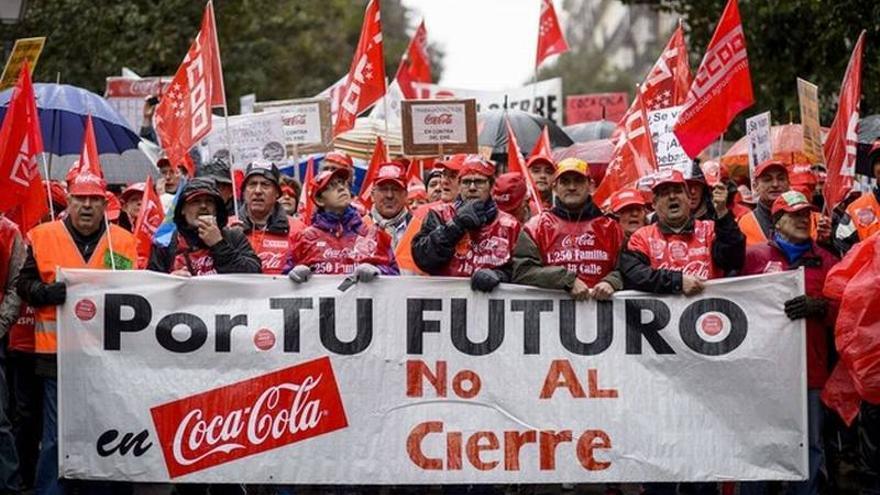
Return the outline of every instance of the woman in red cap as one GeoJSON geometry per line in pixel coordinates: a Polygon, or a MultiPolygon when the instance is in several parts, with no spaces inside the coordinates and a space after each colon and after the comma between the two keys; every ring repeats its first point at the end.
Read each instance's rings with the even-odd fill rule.
{"type": "Polygon", "coordinates": [[[358,211],[352,206],[352,197],[349,186],[351,172],[347,167],[321,171],[309,186],[310,198],[318,208],[310,226],[293,236],[288,274],[291,280],[297,283],[307,282],[312,273],[352,275],[357,282],[370,282],[379,275],[398,275],[399,271],[393,254],[391,237],[388,233],[374,225],[366,225],[358,211]]]}

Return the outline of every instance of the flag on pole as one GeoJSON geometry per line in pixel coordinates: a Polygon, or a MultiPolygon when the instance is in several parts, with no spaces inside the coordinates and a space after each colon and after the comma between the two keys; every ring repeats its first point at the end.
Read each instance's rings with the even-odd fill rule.
{"type": "Polygon", "coordinates": [[[380,12],[378,0],[369,0],[366,10],[358,44],[353,57],[345,86],[342,90],[342,98],[336,119],[334,130],[334,136],[353,128],[357,115],[372,105],[386,93],[386,81],[384,65],[383,44],[381,28],[380,12]]]}
{"type": "Polygon", "coordinates": [[[213,5],[209,0],[204,13],[200,29],[158,106],[155,113],[155,128],[172,166],[186,165],[191,177],[194,171],[186,158],[189,149],[209,134],[212,128],[212,118],[211,109],[216,106],[225,106],[225,92],[214,18],[213,5]]]}
{"type": "Polygon", "coordinates": [[[168,247],[177,229],[174,220],[174,213],[181,198],[181,194],[187,182],[185,177],[181,177],[176,191],[169,206],[164,213],[163,220],[157,229],[153,237],[153,244],[163,247],[168,247]]]}
{"type": "Polygon", "coordinates": [[[413,82],[426,83],[432,82],[430,62],[427,50],[427,34],[424,20],[419,25],[401,59],[395,78],[405,99],[413,99],[417,98],[416,90],[413,86],[413,82]]]}
{"type": "Polygon", "coordinates": [[[824,191],[827,206],[831,209],[844,198],[852,186],[856,162],[856,154],[860,113],[861,79],[862,56],[866,31],[862,31],[855,45],[844,76],[839,95],[837,112],[824,145],[824,152],[827,168],[827,178],[824,191]]]}
{"type": "Polygon", "coordinates": [[[371,192],[373,183],[378,175],[379,169],[381,165],[388,162],[385,146],[381,136],[377,136],[376,141],[360,191],[359,199],[366,208],[370,208],[372,205],[371,192]]]}
{"type": "MultiPolygon", "coordinates": [[[[508,162],[508,171],[513,172],[517,172],[523,175],[529,195],[529,201],[530,211],[534,214],[540,214],[543,210],[541,199],[533,179],[527,168],[523,162],[523,158],[514,132],[510,124],[509,119],[505,119],[505,123],[508,136],[508,144],[507,148],[508,162]]],[[[539,156],[546,156],[541,153],[540,144],[542,140],[539,140],[535,147],[539,152],[539,156]]],[[[546,126],[543,133],[547,133],[546,126]]],[[[548,155],[552,161],[552,155],[548,155]]]]}
{"type": "Polygon", "coordinates": [[[32,82],[27,61],[22,65],[17,83],[14,87],[0,131],[0,169],[0,211],[5,213],[18,224],[22,233],[26,233],[30,228],[36,225],[49,210],[46,190],[43,186],[37,164],[37,155],[44,151],[32,82]]]}
{"type": "Polygon", "coordinates": [[[563,53],[569,50],[569,48],[563,34],[553,5],[552,0],[541,0],[541,10],[539,20],[538,37],[535,66],[536,70],[544,60],[550,56],[563,53]]]}
{"type": "Polygon", "coordinates": [[[154,235],[163,221],[165,217],[159,195],[155,191],[152,177],[148,175],[146,182],[139,213],[135,223],[133,232],[136,240],[137,256],[137,269],[146,269],[151,254],[152,240],[154,235]]]}
{"type": "Polygon", "coordinates": [[[300,196],[300,200],[297,211],[300,212],[300,220],[306,225],[311,225],[314,208],[314,203],[310,199],[312,183],[314,179],[314,166],[313,157],[308,158],[305,176],[302,185],[302,190],[300,196]]]}
{"type": "Polygon", "coordinates": [[[725,132],[732,120],[742,111],[754,103],[745,37],[739,13],[737,0],[728,0],[727,4],[691,86],[682,110],[674,127],[674,131],[682,147],[692,159],[725,132]]]}
{"type": "MultiPolygon", "coordinates": [[[[553,162],[552,155],[552,147],[550,141],[548,127],[545,125],[542,130],[541,134],[530,153],[529,158],[536,156],[543,156],[553,162]]],[[[507,120],[508,130],[510,130],[510,124],[507,120]]]]}

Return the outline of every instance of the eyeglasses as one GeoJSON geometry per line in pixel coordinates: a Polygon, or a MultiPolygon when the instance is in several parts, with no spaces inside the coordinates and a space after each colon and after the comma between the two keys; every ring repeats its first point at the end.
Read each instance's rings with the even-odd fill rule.
{"type": "Polygon", "coordinates": [[[483,178],[479,179],[464,179],[460,181],[461,185],[466,188],[474,187],[481,188],[487,186],[490,180],[483,178]]]}

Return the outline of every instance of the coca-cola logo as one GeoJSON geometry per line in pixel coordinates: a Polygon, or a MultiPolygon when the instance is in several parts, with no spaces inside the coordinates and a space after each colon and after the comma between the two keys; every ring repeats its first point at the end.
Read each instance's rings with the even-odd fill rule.
{"type": "Polygon", "coordinates": [[[307,121],[306,119],[306,115],[302,113],[287,115],[284,119],[284,125],[293,126],[300,125],[306,125],[307,121]]]}
{"type": "Polygon", "coordinates": [[[266,251],[262,251],[257,254],[261,261],[262,266],[264,270],[275,269],[282,269],[285,258],[285,253],[266,251]]]}
{"type": "Polygon", "coordinates": [[[425,115],[424,120],[424,125],[448,125],[452,124],[452,113],[432,114],[430,113],[425,115]]]}
{"type": "Polygon", "coordinates": [[[170,478],[174,478],[347,427],[347,419],[329,357],[324,357],[261,376],[229,385],[154,407],[150,411],[170,478]]]}

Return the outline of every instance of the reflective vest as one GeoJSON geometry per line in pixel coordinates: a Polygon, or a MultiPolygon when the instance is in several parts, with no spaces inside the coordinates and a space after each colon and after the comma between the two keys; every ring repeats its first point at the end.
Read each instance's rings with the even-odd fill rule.
{"type": "Polygon", "coordinates": [[[334,234],[311,225],[294,237],[292,253],[295,263],[310,266],[314,274],[349,274],[353,272],[356,265],[362,263],[368,263],[378,267],[391,265],[393,261],[390,235],[374,225],[368,226],[362,224],[357,234],[348,233],[338,237],[334,234]]]}
{"type": "Polygon", "coordinates": [[[866,192],[848,206],[846,210],[857,232],[860,240],[864,240],[876,232],[880,230],[880,206],[873,192],[866,192]]]}
{"type": "Polygon", "coordinates": [[[711,250],[715,237],[714,222],[709,220],[694,220],[693,233],[665,234],[661,232],[658,224],[654,224],[643,227],[633,233],[628,243],[628,249],[642,254],[647,257],[652,268],[656,270],[663,269],[680,272],[703,279],[723,278],[723,272],[716,267],[712,258],[711,250]]]}
{"type": "Polygon", "coordinates": [[[261,261],[262,273],[274,275],[281,274],[289,256],[294,235],[303,230],[306,226],[299,220],[288,217],[288,233],[270,232],[259,228],[255,228],[245,234],[248,241],[261,261]]]}
{"type": "MultiPolygon", "coordinates": [[[[127,230],[110,223],[110,238],[115,256],[111,259],[107,233],[103,235],[88,262],[84,260],[71,235],[62,220],[40,225],[32,229],[28,234],[41,281],[47,284],[55,283],[57,268],[96,269],[112,269],[114,260],[117,269],[131,269],[136,263],[137,255],[135,238],[127,230]]],[[[35,322],[35,353],[55,354],[57,349],[56,318],[56,306],[44,306],[36,309],[35,322]]]]}
{"type": "MultiPolygon", "coordinates": [[[[768,239],[761,228],[760,224],[757,219],[754,211],[751,211],[739,218],[737,222],[741,231],[746,236],[746,243],[747,247],[757,245],[762,245],[767,243],[768,239]]],[[[818,236],[818,223],[821,216],[818,212],[812,212],[810,224],[810,237],[815,241],[818,236]]]]}
{"type": "Polygon", "coordinates": [[[541,253],[544,266],[561,266],[576,274],[578,278],[590,287],[594,286],[615,269],[620,252],[624,244],[624,236],[621,226],[614,220],[607,217],[598,217],[585,221],[567,221],[548,211],[546,211],[526,222],[524,229],[535,243],[541,253]]]}
{"type": "MultiPolygon", "coordinates": [[[[440,276],[463,277],[469,277],[477,270],[483,268],[499,268],[510,260],[521,229],[519,222],[511,215],[499,210],[493,222],[474,231],[466,231],[457,244],[452,258],[443,269],[436,274],[440,276]]],[[[434,209],[444,224],[452,221],[456,212],[454,205],[447,203],[434,209]]]]}

